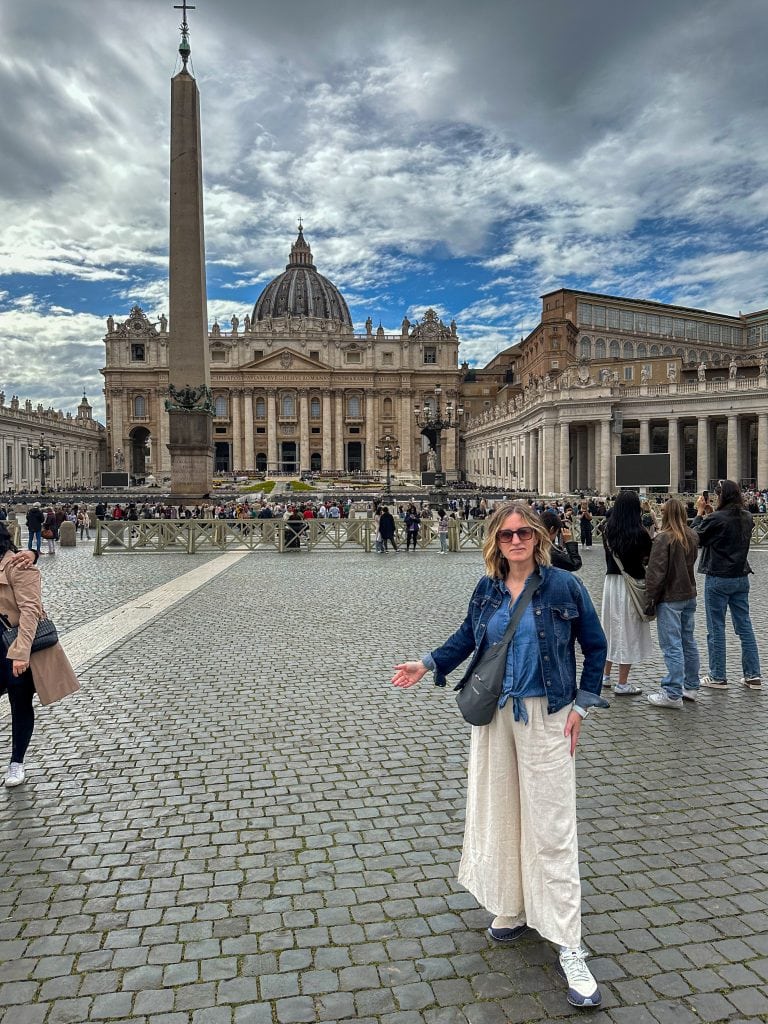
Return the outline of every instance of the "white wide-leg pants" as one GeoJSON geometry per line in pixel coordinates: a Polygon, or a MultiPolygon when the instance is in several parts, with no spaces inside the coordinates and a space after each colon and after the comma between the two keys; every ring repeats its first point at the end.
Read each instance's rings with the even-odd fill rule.
{"type": "Polygon", "coordinates": [[[524,699],[529,719],[528,726],[514,720],[511,700],[496,713],[490,725],[472,728],[469,762],[465,835],[458,879],[490,913],[526,923],[544,938],[562,946],[579,947],[581,940],[581,889],[578,862],[574,759],[570,754],[570,741],[563,733],[570,707],[549,716],[546,698],[524,699]]]}

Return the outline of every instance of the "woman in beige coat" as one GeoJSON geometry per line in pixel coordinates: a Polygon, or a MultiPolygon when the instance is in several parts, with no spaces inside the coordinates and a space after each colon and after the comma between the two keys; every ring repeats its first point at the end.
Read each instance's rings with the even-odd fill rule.
{"type": "Polygon", "coordinates": [[[0,612],[9,626],[18,626],[18,637],[5,651],[4,644],[0,653],[0,693],[7,691],[11,708],[12,730],[12,749],[11,760],[4,782],[9,788],[25,782],[26,774],[23,762],[34,730],[33,695],[37,692],[41,705],[50,704],[80,688],[71,666],[60,644],[35,653],[30,651],[39,620],[46,616],[42,604],[40,573],[15,555],[15,549],[5,525],[0,522],[0,612]]]}

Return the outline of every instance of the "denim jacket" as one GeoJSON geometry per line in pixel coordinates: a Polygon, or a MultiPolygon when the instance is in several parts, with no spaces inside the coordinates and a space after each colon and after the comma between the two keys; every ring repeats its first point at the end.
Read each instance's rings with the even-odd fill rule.
{"type": "MultiPolygon", "coordinates": [[[[600,695],[607,644],[598,616],[582,581],[570,573],[560,569],[541,566],[540,571],[543,579],[531,602],[539,639],[539,662],[547,697],[548,713],[555,713],[571,702],[584,709],[610,706],[600,695]],[[584,657],[580,681],[577,689],[575,649],[577,639],[584,657]]],[[[455,689],[460,690],[467,682],[477,662],[487,648],[487,624],[507,595],[499,581],[486,576],[479,581],[471,598],[466,618],[457,631],[439,648],[430,653],[435,666],[435,684],[446,686],[446,676],[472,654],[469,666],[455,689]]]]}

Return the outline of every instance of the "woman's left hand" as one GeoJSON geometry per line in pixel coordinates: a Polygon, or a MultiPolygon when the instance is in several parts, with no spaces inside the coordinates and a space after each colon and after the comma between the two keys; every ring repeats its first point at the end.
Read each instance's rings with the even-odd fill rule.
{"type": "Polygon", "coordinates": [[[23,550],[13,554],[7,559],[6,564],[17,567],[21,569],[34,567],[35,561],[35,553],[31,550],[23,550]]]}
{"type": "Polygon", "coordinates": [[[578,712],[571,710],[567,718],[564,733],[565,737],[570,737],[570,751],[572,757],[575,753],[578,742],[583,719],[578,712]]]}
{"type": "Polygon", "coordinates": [[[17,677],[21,675],[28,669],[29,665],[29,661],[23,661],[14,659],[13,664],[12,671],[14,676],[17,677]]]}

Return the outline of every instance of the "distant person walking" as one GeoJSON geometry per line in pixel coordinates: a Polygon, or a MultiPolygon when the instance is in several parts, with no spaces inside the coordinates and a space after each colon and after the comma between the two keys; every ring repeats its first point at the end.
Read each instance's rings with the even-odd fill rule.
{"type": "Polygon", "coordinates": [[[29,535],[28,544],[28,550],[36,550],[39,554],[42,544],[42,528],[45,520],[45,516],[41,509],[39,502],[35,502],[26,514],[26,523],[29,535]]]}
{"type": "Polygon", "coordinates": [[[727,480],[721,482],[717,508],[713,513],[704,517],[696,529],[702,553],[698,569],[705,577],[705,603],[709,672],[701,678],[701,687],[727,690],[725,628],[726,611],[730,610],[733,627],[741,642],[743,684],[751,689],[761,689],[761,674],[758,650],[750,617],[749,602],[751,568],[747,559],[751,537],[754,527],[752,516],[745,508],[741,489],[735,481],[727,480]]]}
{"type": "Polygon", "coordinates": [[[415,553],[416,546],[420,531],[421,518],[415,506],[416,505],[410,504],[405,514],[406,544],[406,553],[411,547],[415,553]]]}
{"type": "Polygon", "coordinates": [[[586,504],[581,506],[579,521],[581,546],[592,548],[593,538],[592,514],[586,504]]]}
{"type": "Polygon", "coordinates": [[[656,707],[682,709],[684,700],[695,701],[698,695],[700,660],[694,633],[696,605],[696,588],[694,567],[698,550],[698,537],[688,525],[685,505],[679,499],[670,498],[663,507],[660,530],[654,539],[646,572],[646,592],[649,609],[655,609],[659,644],[666,664],[667,672],[661,682],[659,691],[648,695],[648,701],[656,707]]]}
{"type": "Polygon", "coordinates": [[[387,506],[382,506],[381,513],[379,519],[379,527],[378,531],[381,537],[382,553],[386,553],[388,543],[391,543],[393,550],[397,552],[397,547],[395,539],[395,532],[396,530],[395,521],[387,506]]]}
{"type": "Polygon", "coordinates": [[[642,693],[641,688],[628,681],[632,664],[648,660],[653,652],[649,623],[640,618],[631,600],[621,571],[614,557],[618,556],[626,573],[635,580],[645,579],[645,566],[650,554],[652,542],[647,530],[642,526],[640,502],[636,491],[625,490],[620,492],[603,526],[606,570],[601,609],[601,620],[608,642],[608,652],[604,670],[603,687],[609,687],[613,663],[618,664],[618,679],[613,692],[618,696],[635,696],[642,693]]]}

